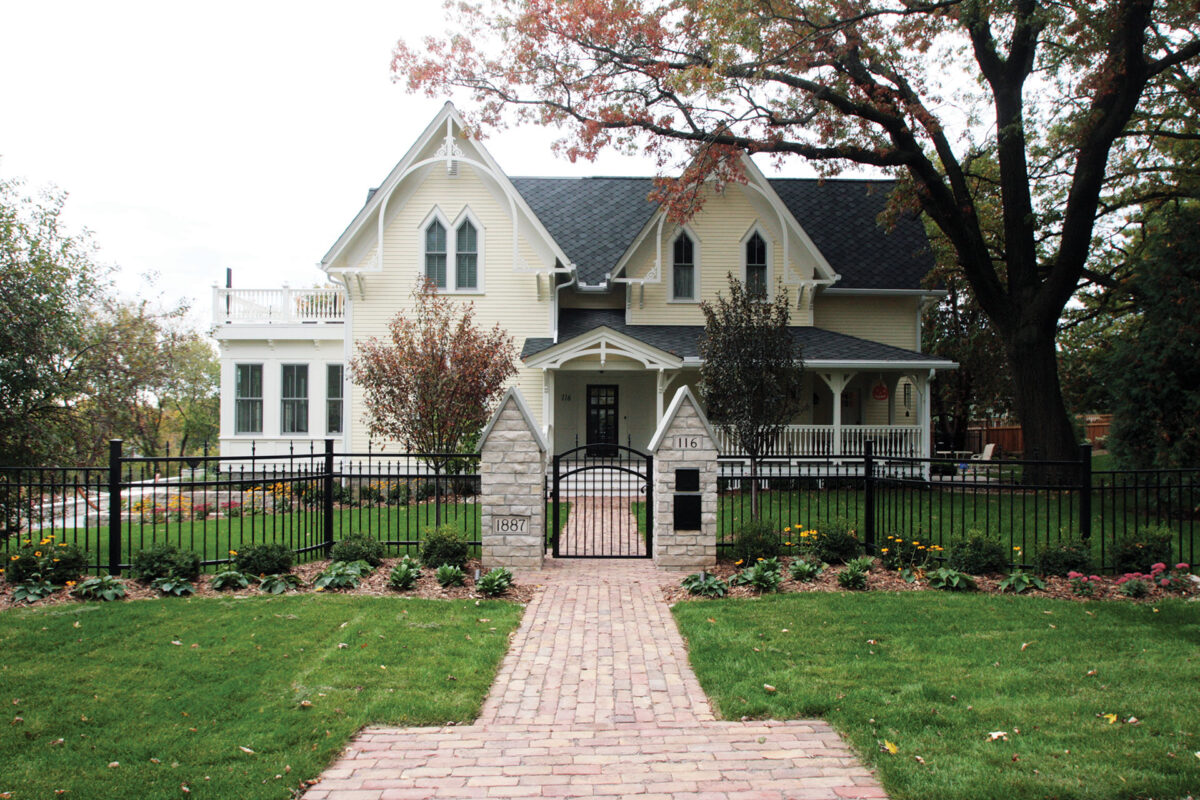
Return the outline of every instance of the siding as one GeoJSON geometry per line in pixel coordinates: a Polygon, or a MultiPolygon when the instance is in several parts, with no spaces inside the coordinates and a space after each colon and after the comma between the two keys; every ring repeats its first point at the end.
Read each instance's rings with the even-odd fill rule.
{"type": "Polygon", "coordinates": [[[831,296],[819,294],[814,302],[813,323],[816,327],[910,350],[917,350],[917,311],[919,299],[914,297],[858,296],[831,296]]]}

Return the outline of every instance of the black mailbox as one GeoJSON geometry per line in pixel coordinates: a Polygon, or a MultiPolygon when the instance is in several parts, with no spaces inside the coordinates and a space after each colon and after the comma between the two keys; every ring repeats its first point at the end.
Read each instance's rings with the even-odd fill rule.
{"type": "Polygon", "coordinates": [[[699,469],[676,469],[675,474],[675,490],[673,506],[674,530],[701,530],[701,503],[699,469]]]}

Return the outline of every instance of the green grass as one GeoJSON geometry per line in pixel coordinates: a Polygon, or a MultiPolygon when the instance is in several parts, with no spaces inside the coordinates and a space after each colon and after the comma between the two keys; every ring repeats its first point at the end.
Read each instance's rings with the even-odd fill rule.
{"type": "Polygon", "coordinates": [[[826,718],[875,769],[894,800],[1005,800],[1016,797],[1092,800],[1141,797],[1182,798],[1200,786],[1200,613],[1200,604],[1169,600],[1154,606],[1129,603],[1079,603],[1019,597],[954,595],[928,592],[897,594],[812,594],[766,597],[757,600],[677,603],[674,610],[701,685],[724,718],[826,718]],[[1111,713],[1139,724],[1109,723],[1102,715],[1111,713]],[[879,749],[885,739],[900,748],[894,756],[879,749]],[[993,731],[1005,731],[1008,740],[988,738],[993,731]]]}
{"type": "MultiPolygon", "coordinates": [[[[154,524],[148,519],[123,522],[122,559],[127,564],[133,553],[157,543],[169,542],[200,554],[204,561],[227,559],[229,552],[257,542],[280,542],[295,550],[320,544],[324,539],[321,514],[299,506],[287,513],[246,515],[240,517],[191,521],[168,521],[154,524]]],[[[433,504],[416,504],[407,506],[372,505],[334,509],[335,541],[354,533],[364,533],[386,541],[410,543],[389,546],[389,555],[417,554],[424,532],[436,526],[437,519],[433,504]]],[[[75,542],[88,553],[88,564],[108,564],[108,527],[101,527],[46,530],[32,535],[54,532],[57,541],[75,542]]],[[[442,506],[442,524],[452,524],[473,542],[480,539],[480,505],[476,503],[457,503],[442,506]]],[[[0,549],[4,552],[19,545],[19,540],[0,540],[0,549]]],[[[565,512],[561,515],[560,528],[569,515],[569,504],[564,503],[565,512]]],[[[473,547],[472,556],[478,556],[478,547],[473,547]]],[[[547,519],[552,507],[547,503],[547,519]]],[[[322,557],[317,550],[311,557],[322,557]]]]}
{"type": "Polygon", "coordinates": [[[289,798],[302,780],[317,777],[358,729],[366,724],[429,725],[470,721],[477,715],[522,609],[513,603],[323,596],[231,600],[194,599],[75,605],[0,614],[0,697],[7,712],[0,729],[0,790],[18,798],[52,797],[63,788],[68,798],[181,797],[181,783],[199,798],[289,798]]]}

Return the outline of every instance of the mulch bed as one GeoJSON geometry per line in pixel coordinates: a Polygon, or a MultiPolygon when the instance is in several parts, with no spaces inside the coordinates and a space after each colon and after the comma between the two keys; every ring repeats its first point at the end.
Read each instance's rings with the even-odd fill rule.
{"type": "MultiPolygon", "coordinates": [[[[1083,602],[1094,600],[1115,600],[1127,602],[1154,602],[1166,597],[1187,597],[1200,600],[1200,581],[1193,575],[1193,588],[1182,593],[1165,591],[1155,586],[1145,597],[1135,600],[1119,593],[1113,576],[1101,576],[1102,580],[1091,597],[1077,597],[1066,577],[1046,577],[1047,589],[1041,590],[1032,587],[1022,592],[1020,596],[1046,597],[1083,602]]],[[[812,582],[801,582],[790,579],[787,569],[788,559],[781,559],[785,566],[779,593],[834,592],[849,592],[838,584],[837,574],[843,570],[844,566],[829,566],[812,582]]],[[[910,592],[915,591],[941,591],[932,588],[923,578],[911,583],[905,581],[898,571],[883,569],[877,560],[868,577],[868,591],[910,592]]],[[[977,585],[976,593],[1000,594],[999,585],[1007,575],[972,576],[977,585]]],[[[708,599],[690,594],[676,582],[663,588],[664,599],[669,603],[683,601],[708,599]]],[[[740,570],[734,564],[721,562],[708,573],[727,581],[740,570]]],[[[758,597],[760,593],[749,586],[730,586],[727,597],[758,597]]]]}
{"type": "MultiPolygon", "coordinates": [[[[483,571],[479,562],[475,560],[469,561],[464,569],[467,577],[465,586],[444,588],[439,585],[434,576],[434,570],[423,567],[421,576],[412,588],[402,592],[389,588],[388,579],[391,570],[401,559],[387,557],[379,568],[362,580],[356,590],[324,590],[319,594],[406,597],[433,599],[489,599],[475,591],[473,577],[477,568],[483,571]]],[[[17,603],[12,600],[12,585],[0,581],[0,611],[18,607],[39,607],[74,603],[95,602],[75,599],[64,588],[33,604],[17,603]]],[[[316,594],[312,584],[316,577],[329,566],[330,561],[324,560],[297,565],[291,572],[301,578],[303,585],[286,594],[316,594]]],[[[258,591],[253,587],[236,591],[216,591],[211,586],[212,574],[203,574],[196,583],[194,597],[227,597],[270,596],[258,591]]],[[[122,577],[127,593],[124,601],[165,599],[161,593],[132,579],[122,577]]],[[[536,586],[515,584],[500,599],[525,604],[532,598],[536,590],[536,586]]]]}

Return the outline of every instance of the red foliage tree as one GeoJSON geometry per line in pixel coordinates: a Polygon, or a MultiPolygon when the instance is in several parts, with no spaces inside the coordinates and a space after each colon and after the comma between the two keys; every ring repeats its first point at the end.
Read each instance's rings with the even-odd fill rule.
{"type": "Polygon", "coordinates": [[[514,341],[498,324],[486,333],[474,324],[474,306],[470,303],[461,306],[439,292],[432,282],[422,279],[414,290],[415,309],[411,317],[399,312],[389,323],[390,342],[373,338],[359,343],[350,367],[355,381],[363,389],[367,428],[372,437],[399,442],[413,453],[425,454],[428,461],[439,469],[448,460],[444,455],[462,452],[487,422],[490,406],[502,395],[506,382],[516,374],[514,341]]]}
{"type": "Polygon", "coordinates": [[[433,95],[465,89],[477,103],[476,122],[499,125],[513,109],[517,120],[566,126],[560,148],[570,157],[593,158],[602,148],[645,149],[666,165],[681,142],[687,152],[681,177],[660,180],[660,195],[676,219],[692,215],[704,200],[703,181],[741,180],[740,153],[798,155],[817,162],[826,174],[857,163],[902,177],[896,205],[923,210],[939,228],[1004,346],[1027,446],[1047,458],[1074,459],[1078,449],[1061,395],[1055,352],[1056,326],[1066,304],[1084,282],[1104,280],[1088,267],[1098,221],[1171,188],[1179,142],[1195,139],[1200,48],[1193,0],[495,0],[491,8],[463,2],[455,35],[414,47],[399,43],[392,66],[396,77],[433,95]]]}

